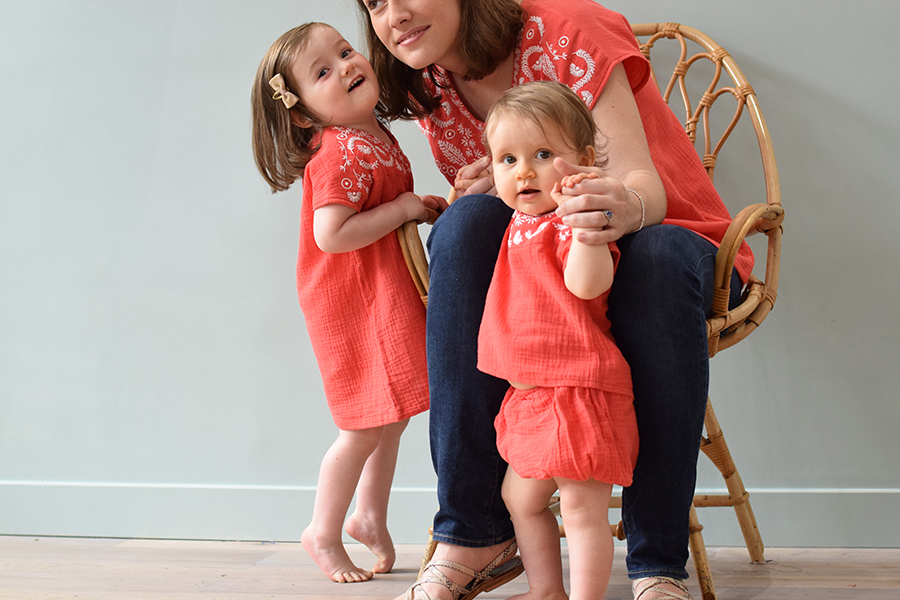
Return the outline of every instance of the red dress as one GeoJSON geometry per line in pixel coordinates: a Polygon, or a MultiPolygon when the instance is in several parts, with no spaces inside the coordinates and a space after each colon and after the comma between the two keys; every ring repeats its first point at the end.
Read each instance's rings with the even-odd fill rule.
{"type": "MultiPolygon", "coordinates": [[[[731,221],[729,213],[719,197],[680,122],[664,101],[649,76],[651,66],[641,54],[630,25],[623,16],[601,6],[592,0],[523,0],[522,5],[528,15],[516,52],[513,85],[536,80],[559,81],[574,90],[592,110],[614,67],[622,63],[630,83],[643,123],[652,158],[667,193],[667,213],[664,222],[685,227],[718,245],[731,221]]],[[[419,125],[428,137],[437,166],[451,184],[458,169],[473,162],[485,154],[482,142],[483,123],[471,114],[458,96],[446,71],[435,66],[436,87],[425,73],[426,88],[434,95],[442,97],[442,104],[435,112],[420,120],[419,125]]],[[[744,243],[734,264],[743,281],[747,280],[754,264],[749,246],[744,243]]]]}
{"type": "MultiPolygon", "coordinates": [[[[564,268],[571,245],[571,229],[552,213],[536,217],[516,212],[508,228],[491,281],[478,340],[478,370],[504,379],[540,386],[528,391],[509,390],[495,422],[499,452],[519,476],[542,479],[558,477],[581,480],[590,478],[626,486],[630,484],[639,446],[629,366],[613,340],[607,315],[607,292],[592,300],[580,300],[565,287],[564,268]]],[[[614,264],[618,262],[619,249],[611,243],[614,264]]]]}
{"type": "Polygon", "coordinates": [[[313,235],[313,210],[328,204],[342,204],[360,212],[396,198],[400,193],[414,190],[410,164],[393,137],[390,146],[365,131],[331,126],[321,133],[321,146],[307,166],[302,180],[303,192],[297,279],[298,295],[334,422],[342,430],[355,430],[398,422],[428,409],[427,368],[425,358],[425,310],[408,272],[396,235],[389,234],[365,248],[345,253],[326,253],[318,248],[313,235]]]}

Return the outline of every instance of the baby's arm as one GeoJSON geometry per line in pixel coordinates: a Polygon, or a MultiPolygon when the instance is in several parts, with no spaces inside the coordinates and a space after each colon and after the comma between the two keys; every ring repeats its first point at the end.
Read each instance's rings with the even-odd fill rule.
{"type": "MultiPolygon", "coordinates": [[[[586,229],[572,228],[572,245],[570,249],[564,273],[564,280],[567,288],[577,297],[588,300],[598,297],[609,289],[612,283],[614,271],[613,261],[608,244],[594,245],[587,245],[578,241],[578,233],[586,229]]],[[[563,195],[560,190],[565,187],[572,188],[583,180],[599,178],[597,173],[579,173],[574,175],[563,177],[562,181],[554,189],[552,193],[554,198],[560,205],[574,197],[563,195]]]]}
{"type": "Polygon", "coordinates": [[[357,213],[352,207],[340,204],[328,204],[315,210],[313,220],[313,229],[316,242],[322,251],[330,253],[348,252],[368,246],[396,229],[405,222],[414,220],[423,222],[429,218],[425,205],[435,202],[429,198],[427,202],[412,192],[405,192],[393,200],[368,210],[357,213]]]}
{"type": "Polygon", "coordinates": [[[573,227],[572,245],[570,249],[564,273],[564,279],[566,286],[573,294],[582,299],[588,300],[598,297],[609,289],[612,284],[614,271],[612,256],[608,244],[596,245],[587,245],[577,240],[577,230],[573,227]]]}

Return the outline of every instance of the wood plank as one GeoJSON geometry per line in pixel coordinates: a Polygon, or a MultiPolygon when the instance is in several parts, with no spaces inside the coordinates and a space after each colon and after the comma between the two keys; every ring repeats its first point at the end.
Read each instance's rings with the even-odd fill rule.
{"type": "MultiPolygon", "coordinates": [[[[353,598],[387,600],[403,593],[415,578],[424,546],[400,545],[394,572],[360,584],[336,584],[324,578],[298,543],[282,543],[134,540],[0,536],[0,600],[52,600],[77,598],[81,600],[255,600],[285,598],[331,600],[353,598]]],[[[744,548],[710,548],[710,560],[720,600],[812,599],[823,600],[875,600],[900,598],[900,549],[766,549],[767,564],[752,565],[744,548]]],[[[631,596],[624,565],[624,548],[617,547],[614,569],[606,600],[630,600],[631,596]]],[[[505,598],[527,590],[526,577],[478,597],[488,600],[505,598]]],[[[364,566],[372,559],[365,548],[354,544],[348,548],[353,559],[364,566]]],[[[696,597],[698,592],[695,581],[688,582],[696,597]]]]}

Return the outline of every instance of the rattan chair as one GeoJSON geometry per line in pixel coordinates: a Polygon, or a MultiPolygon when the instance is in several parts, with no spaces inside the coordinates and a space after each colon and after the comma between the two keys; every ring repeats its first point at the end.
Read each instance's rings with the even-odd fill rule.
{"type": "MultiPolygon", "coordinates": [[[[765,197],[741,210],[733,220],[721,244],[716,259],[714,300],[707,326],[710,357],[744,339],[760,325],[775,303],[778,284],[783,212],[776,164],[770,137],[754,91],[733,59],[719,44],[700,31],[677,23],[646,23],[633,25],[633,30],[641,45],[641,51],[649,59],[659,55],[658,46],[676,44],[673,70],[663,79],[658,66],[654,65],[653,79],[668,104],[675,95],[683,103],[685,132],[695,144],[710,178],[714,181],[716,163],[721,150],[739,122],[750,122],[759,148],[765,197]],[[729,311],[730,277],[738,250],[743,240],[756,232],[768,237],[764,280],[751,277],[738,306],[729,311]],[[735,102],[734,114],[719,136],[711,134],[711,108],[723,96],[735,102]],[[699,73],[704,82],[699,86],[692,78],[699,73]],[[694,100],[697,89],[700,97],[694,100]],[[698,129],[702,134],[698,142],[698,129]]],[[[727,487],[727,495],[695,495],[690,513],[690,545],[703,600],[714,600],[716,595],[703,539],[695,507],[733,507],[752,562],[764,562],[764,548],[746,491],[731,456],[711,403],[708,402],[701,448],[721,473],[727,487]]],[[[427,306],[428,281],[427,260],[415,223],[409,223],[397,231],[416,287],[427,306]]],[[[622,524],[610,526],[618,539],[624,539],[622,524]]],[[[429,543],[423,565],[430,559],[434,544],[429,543]]],[[[613,498],[612,507],[621,507],[621,498],[613,498]]],[[[564,536],[564,527],[561,523],[559,532],[564,536]]],[[[745,163],[759,165],[748,158],[745,163]]]]}

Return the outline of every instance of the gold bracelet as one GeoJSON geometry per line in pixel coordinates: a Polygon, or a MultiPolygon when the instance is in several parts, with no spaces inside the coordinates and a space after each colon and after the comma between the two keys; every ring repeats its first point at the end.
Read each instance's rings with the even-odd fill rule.
{"type": "Polygon", "coordinates": [[[631,193],[635,195],[640,202],[641,206],[641,221],[639,227],[630,233],[635,233],[640,231],[643,229],[645,222],[645,205],[643,200],[640,194],[635,190],[630,188],[626,188],[626,191],[631,193]]]}

